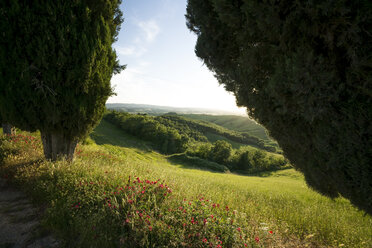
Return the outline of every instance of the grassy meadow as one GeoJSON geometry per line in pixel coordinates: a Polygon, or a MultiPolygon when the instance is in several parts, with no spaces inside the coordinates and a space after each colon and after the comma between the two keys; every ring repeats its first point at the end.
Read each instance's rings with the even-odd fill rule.
{"type": "Polygon", "coordinates": [[[109,123],[102,121],[85,144],[78,144],[75,161],[70,164],[64,161],[52,163],[42,159],[42,149],[39,134],[22,132],[12,137],[1,137],[0,158],[0,176],[30,194],[35,202],[46,208],[43,224],[64,240],[65,247],[372,247],[372,218],[359,211],[343,198],[332,200],[322,196],[308,188],[301,174],[292,169],[260,174],[253,176],[241,176],[229,173],[218,173],[200,169],[187,163],[176,162],[168,156],[154,152],[148,144],[122,132],[109,123]]]}

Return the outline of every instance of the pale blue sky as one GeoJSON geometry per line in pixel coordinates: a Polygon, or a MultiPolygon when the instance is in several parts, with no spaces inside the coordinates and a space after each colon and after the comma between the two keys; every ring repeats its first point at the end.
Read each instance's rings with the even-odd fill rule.
{"type": "Polygon", "coordinates": [[[121,7],[125,19],[119,34],[118,40],[114,45],[120,60],[120,64],[127,64],[127,69],[118,75],[114,75],[111,81],[117,95],[110,98],[108,103],[136,103],[180,107],[192,107],[209,108],[233,111],[244,113],[244,109],[236,107],[235,97],[224,90],[210,72],[196,56],[194,52],[194,48],[196,41],[196,36],[187,29],[185,17],[186,7],[186,0],[123,0],[121,7]]]}

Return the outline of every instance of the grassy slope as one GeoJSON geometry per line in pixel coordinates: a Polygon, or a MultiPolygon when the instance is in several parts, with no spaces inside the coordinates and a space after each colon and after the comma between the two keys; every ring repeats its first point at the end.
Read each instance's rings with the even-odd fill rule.
{"type": "Polygon", "coordinates": [[[219,125],[228,129],[237,131],[242,132],[247,132],[254,136],[258,137],[264,140],[270,140],[266,133],[265,129],[260,125],[246,117],[229,115],[212,115],[190,114],[183,114],[182,116],[193,119],[207,121],[219,125]]]}
{"type": "MultiPolygon", "coordinates": [[[[84,156],[77,156],[76,162],[70,167],[56,165],[54,175],[67,175],[71,178],[74,172],[78,177],[89,175],[93,178],[102,176],[116,180],[120,178],[125,178],[129,175],[155,179],[159,178],[166,181],[173,190],[173,198],[170,200],[176,204],[184,199],[194,199],[201,195],[213,201],[245,213],[248,219],[257,230],[265,226],[277,233],[287,245],[293,242],[295,247],[300,243],[302,248],[307,245],[315,247],[325,246],[366,247],[372,247],[372,218],[358,211],[345,199],[337,199],[333,201],[314,192],[307,187],[301,174],[291,169],[259,176],[240,176],[229,174],[215,173],[193,169],[183,164],[170,162],[167,157],[152,151],[147,144],[125,134],[108,123],[103,121],[95,130],[91,136],[99,145],[81,146],[84,156]],[[102,153],[109,154],[116,159],[110,161],[99,155],[102,153]]],[[[30,173],[31,182],[35,173],[30,173]]],[[[27,176],[19,175],[20,178],[25,177],[28,181],[27,176]]]]}
{"type": "MultiPolygon", "coordinates": [[[[165,157],[157,153],[139,150],[144,145],[139,142],[136,149],[120,148],[107,144],[102,146],[109,152],[118,151],[123,152],[132,165],[124,168],[138,175],[151,175],[152,177],[165,179],[173,188],[175,193],[179,199],[190,198],[201,195],[246,213],[248,217],[263,223],[268,223],[270,227],[284,233],[292,234],[302,239],[316,240],[329,245],[336,245],[344,244],[348,247],[369,247],[372,243],[372,218],[365,216],[354,208],[346,199],[331,200],[318,194],[307,187],[301,174],[292,169],[269,174],[265,176],[257,177],[238,176],[231,174],[221,174],[186,168],[181,164],[170,164],[165,157]]],[[[123,138],[121,142],[124,147],[133,143],[122,133],[108,123],[102,122],[92,135],[98,144],[102,141],[97,136],[106,137],[110,140],[123,138]]]]}

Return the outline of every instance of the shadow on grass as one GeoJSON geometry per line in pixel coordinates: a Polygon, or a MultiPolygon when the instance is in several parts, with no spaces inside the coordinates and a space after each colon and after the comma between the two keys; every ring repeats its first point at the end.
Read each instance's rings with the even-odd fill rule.
{"type": "Polygon", "coordinates": [[[131,148],[135,148],[145,152],[148,152],[154,149],[149,143],[142,141],[135,137],[124,132],[114,125],[110,123],[103,119],[100,123],[93,131],[90,135],[90,137],[96,144],[101,145],[107,144],[122,147],[131,148]]]}
{"type": "Polygon", "coordinates": [[[195,169],[204,170],[212,172],[223,173],[229,172],[229,170],[226,166],[213,162],[209,161],[196,157],[192,157],[185,154],[174,154],[169,156],[168,155],[167,159],[169,163],[175,165],[180,165],[182,169],[183,168],[188,169],[195,169]]]}
{"type": "MultiPolygon", "coordinates": [[[[253,176],[258,177],[267,177],[278,176],[277,173],[279,171],[287,170],[289,169],[293,169],[293,167],[289,165],[278,168],[276,168],[271,170],[263,171],[254,172],[250,173],[246,173],[242,172],[241,175],[253,176]]],[[[281,174],[281,176],[285,176],[283,175],[289,176],[285,174],[281,174]]],[[[289,175],[292,176],[292,174],[289,175]]]]}

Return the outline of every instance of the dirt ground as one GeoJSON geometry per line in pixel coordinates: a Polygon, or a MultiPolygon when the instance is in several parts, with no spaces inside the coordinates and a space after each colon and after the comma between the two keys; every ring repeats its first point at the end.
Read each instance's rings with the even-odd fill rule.
{"type": "Polygon", "coordinates": [[[48,230],[46,230],[40,226],[40,209],[32,205],[30,201],[25,194],[8,185],[6,179],[0,179],[0,248],[56,248],[60,246],[58,241],[52,236],[48,230]]]}

